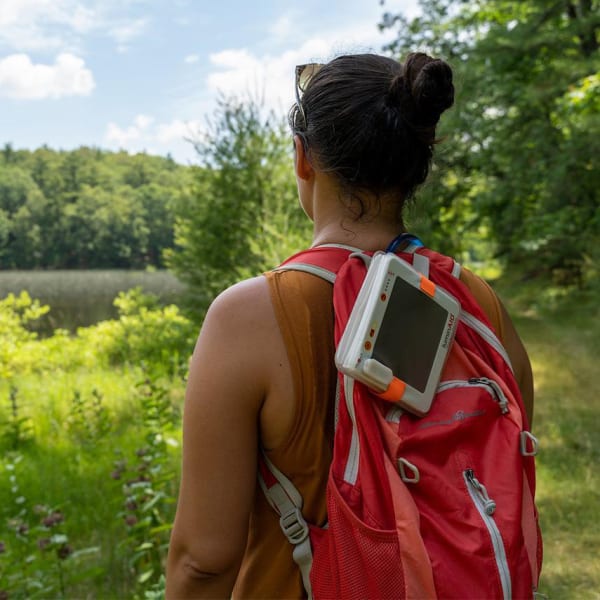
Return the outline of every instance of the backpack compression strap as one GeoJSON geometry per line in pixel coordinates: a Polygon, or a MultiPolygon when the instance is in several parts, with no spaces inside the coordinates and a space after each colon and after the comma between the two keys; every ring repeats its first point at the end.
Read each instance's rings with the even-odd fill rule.
{"type": "Polygon", "coordinates": [[[303,499],[296,487],[268,458],[261,449],[258,464],[259,468],[258,475],[259,484],[268,502],[279,516],[280,526],[284,535],[294,547],[293,554],[293,560],[298,566],[302,577],[303,585],[309,599],[313,598],[310,577],[313,558],[309,534],[309,526],[302,514],[303,499]]]}

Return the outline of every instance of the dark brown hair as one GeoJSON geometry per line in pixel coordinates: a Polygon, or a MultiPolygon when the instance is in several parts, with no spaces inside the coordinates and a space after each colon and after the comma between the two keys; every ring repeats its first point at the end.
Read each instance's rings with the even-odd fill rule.
{"type": "Polygon", "coordinates": [[[384,56],[365,54],[339,56],[322,67],[310,80],[301,98],[302,112],[296,105],[290,110],[289,121],[293,134],[300,136],[313,164],[321,170],[334,174],[344,190],[360,204],[359,218],[368,212],[360,192],[372,194],[379,201],[383,196],[393,198],[397,206],[397,215],[400,222],[404,204],[427,177],[436,140],[435,131],[441,114],[453,104],[454,94],[451,68],[445,62],[422,53],[412,53],[403,64],[384,56]]]}

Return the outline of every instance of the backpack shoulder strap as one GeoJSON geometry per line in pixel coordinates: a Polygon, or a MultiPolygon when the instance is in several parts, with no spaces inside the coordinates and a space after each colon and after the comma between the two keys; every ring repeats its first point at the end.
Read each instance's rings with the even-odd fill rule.
{"type": "Polygon", "coordinates": [[[317,276],[328,281],[333,284],[335,282],[336,276],[341,267],[352,254],[357,253],[363,254],[360,249],[349,246],[334,244],[325,244],[296,253],[287,259],[273,270],[279,271],[292,270],[306,272],[317,276]]]}

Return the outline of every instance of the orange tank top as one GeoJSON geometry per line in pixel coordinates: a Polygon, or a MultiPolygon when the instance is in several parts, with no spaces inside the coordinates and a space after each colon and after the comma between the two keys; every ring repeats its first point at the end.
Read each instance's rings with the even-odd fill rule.
{"type": "MultiPolygon", "coordinates": [[[[332,455],[333,415],[336,378],[334,359],[334,321],[331,284],[317,277],[296,271],[275,271],[266,274],[274,310],[286,347],[293,378],[296,413],[290,434],[285,443],[267,452],[269,459],[294,483],[304,499],[303,514],[307,521],[322,526],[326,521],[325,487],[332,455]]],[[[305,598],[300,572],[292,558],[293,547],[282,534],[277,516],[258,485],[250,522],[247,547],[233,593],[235,599],[263,598],[305,598]]],[[[503,325],[497,297],[488,285],[478,277],[463,268],[461,279],[471,290],[488,316],[500,339],[503,340],[503,325]]]]}

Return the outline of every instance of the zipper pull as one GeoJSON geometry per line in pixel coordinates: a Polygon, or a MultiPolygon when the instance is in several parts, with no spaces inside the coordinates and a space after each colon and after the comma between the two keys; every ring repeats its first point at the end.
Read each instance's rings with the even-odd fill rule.
{"type": "Polygon", "coordinates": [[[484,485],[479,482],[475,477],[473,469],[468,469],[465,471],[465,475],[470,485],[477,491],[478,495],[482,502],[483,508],[487,515],[491,515],[495,512],[496,508],[496,502],[489,497],[487,490],[484,485]]]}
{"type": "Polygon", "coordinates": [[[500,408],[502,414],[507,414],[509,411],[509,403],[507,398],[499,384],[495,381],[491,379],[484,377],[475,377],[468,380],[470,384],[483,384],[489,386],[493,391],[500,408]]]}

